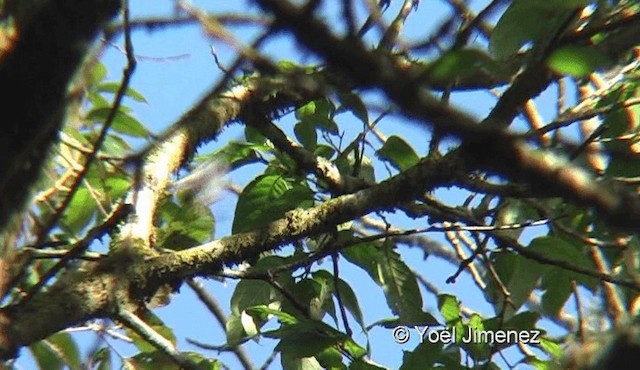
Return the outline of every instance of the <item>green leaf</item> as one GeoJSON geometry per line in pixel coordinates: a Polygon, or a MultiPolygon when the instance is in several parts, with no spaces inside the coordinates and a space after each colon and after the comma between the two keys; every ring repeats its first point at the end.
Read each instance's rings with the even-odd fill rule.
{"type": "Polygon", "coordinates": [[[123,198],[127,193],[129,189],[131,184],[129,180],[125,178],[116,175],[112,175],[105,179],[105,189],[107,192],[111,201],[123,198]]]}
{"type": "MultiPolygon", "coordinates": [[[[176,344],[176,338],[172,329],[165,325],[160,318],[150,311],[145,311],[143,316],[140,317],[143,321],[153,329],[161,336],[174,345],[176,344]]],[[[154,346],[150,344],[138,334],[129,328],[124,328],[128,336],[132,339],[135,346],[143,353],[154,353],[156,350],[154,346]]]]}
{"type": "Polygon", "coordinates": [[[140,370],[171,370],[176,368],[175,362],[167,355],[157,350],[142,352],[130,358],[123,359],[123,364],[125,369],[140,370]]]}
{"type": "Polygon", "coordinates": [[[90,77],[88,82],[93,85],[98,83],[105,79],[107,75],[107,69],[106,67],[103,63],[99,62],[95,63],[94,67],[91,71],[90,77]]]}
{"type": "Polygon", "coordinates": [[[431,342],[426,340],[421,343],[412,351],[404,351],[402,365],[399,370],[429,369],[435,364],[442,354],[443,343],[439,342],[431,342]]]}
{"type": "Polygon", "coordinates": [[[129,145],[122,137],[115,135],[110,134],[106,136],[106,137],[101,149],[103,153],[108,154],[114,156],[123,157],[129,153],[130,153],[131,149],[129,145]]]}
{"type": "Polygon", "coordinates": [[[232,347],[236,346],[248,339],[248,335],[245,331],[240,316],[240,314],[232,313],[228,318],[225,324],[225,329],[227,344],[227,346],[232,347]]]}
{"type": "Polygon", "coordinates": [[[540,346],[544,351],[550,355],[555,359],[562,359],[565,353],[565,350],[562,345],[552,340],[542,337],[540,342],[540,346]]]}
{"type": "MultiPolygon", "coordinates": [[[[495,222],[495,226],[507,226],[516,224],[520,224],[525,222],[534,220],[538,218],[538,214],[532,206],[526,202],[518,199],[507,198],[503,198],[497,207],[495,222]]],[[[496,231],[499,235],[512,238],[517,241],[524,229],[522,228],[516,228],[496,231]]]]}
{"type": "Polygon", "coordinates": [[[525,311],[517,314],[505,321],[503,317],[495,317],[485,320],[484,323],[486,330],[495,331],[499,329],[510,330],[518,330],[522,331],[534,329],[536,323],[540,318],[539,314],[529,311],[525,311]]]}
{"type": "Polygon", "coordinates": [[[281,363],[283,370],[321,370],[325,369],[322,366],[314,357],[300,358],[297,357],[288,353],[281,353],[281,363]]]}
{"type": "Polygon", "coordinates": [[[438,297],[438,306],[441,313],[443,317],[448,325],[454,324],[460,320],[460,309],[459,307],[460,303],[456,297],[452,295],[446,294],[439,294],[438,297]]]}
{"type": "Polygon", "coordinates": [[[300,358],[315,356],[331,348],[336,345],[342,350],[347,352],[351,358],[359,358],[364,356],[368,352],[343,333],[321,321],[313,321],[306,319],[301,320],[290,324],[283,325],[278,329],[265,333],[265,336],[273,338],[279,338],[280,340],[275,350],[300,358]]]}
{"type": "Polygon", "coordinates": [[[343,338],[337,335],[331,335],[330,333],[320,332],[316,326],[306,323],[299,323],[297,324],[284,326],[277,331],[280,340],[275,349],[278,351],[300,358],[311,357],[340,342],[343,338]]]}
{"type": "Polygon", "coordinates": [[[320,128],[330,133],[336,134],[338,132],[338,128],[336,124],[333,120],[333,115],[335,111],[335,108],[330,100],[326,99],[320,99],[318,100],[312,101],[296,109],[295,116],[298,120],[320,128]]]}
{"type": "Polygon", "coordinates": [[[269,305],[275,297],[271,287],[267,282],[258,280],[241,280],[237,285],[231,298],[231,303],[230,305],[232,312],[238,315],[247,308],[259,305],[269,305]]]}
{"type": "MultiPolygon", "coordinates": [[[[344,306],[353,316],[358,324],[365,330],[364,318],[356,295],[349,284],[340,278],[338,280],[338,286],[333,288],[334,293],[337,297],[336,287],[339,290],[341,299],[344,306]]],[[[325,279],[333,281],[334,277],[332,274],[325,270],[320,270],[313,273],[314,278],[320,276],[325,279]]]]}
{"type": "Polygon", "coordinates": [[[427,67],[427,77],[429,82],[445,86],[450,84],[452,86],[466,78],[483,74],[493,78],[501,77],[503,73],[501,65],[491,58],[492,57],[484,51],[475,49],[460,49],[447,52],[427,67]]]}
{"type": "Polygon", "coordinates": [[[309,123],[309,121],[302,121],[297,123],[294,127],[294,132],[296,137],[305,149],[312,151],[316,149],[317,143],[317,134],[315,125],[309,123]]]}
{"type": "Polygon", "coordinates": [[[80,354],[76,344],[69,334],[60,332],[33,344],[29,347],[36,361],[41,369],[63,369],[65,366],[73,370],[82,368],[82,362],[80,358],[80,354]]]}
{"type": "Polygon", "coordinates": [[[93,218],[96,210],[96,203],[88,189],[84,186],[80,186],[74,195],[70,202],[66,212],[63,214],[62,223],[73,233],[78,233],[85,227],[86,227],[93,218]]]}
{"type": "Polygon", "coordinates": [[[353,360],[349,365],[348,369],[351,370],[386,370],[386,368],[380,367],[368,362],[361,358],[360,358],[353,360]]]}
{"type": "Polygon", "coordinates": [[[324,369],[346,369],[346,367],[342,361],[342,355],[339,350],[334,347],[328,347],[314,356],[316,359],[324,369]]]}
{"type": "MultiPolygon", "coordinates": [[[[508,305],[507,318],[521,307],[535,288],[546,268],[545,266],[536,266],[536,268],[531,268],[532,262],[520,256],[507,251],[502,252],[497,252],[492,254],[494,267],[502,282],[509,292],[512,305],[508,305]]],[[[500,289],[496,284],[494,280],[490,280],[490,288],[495,294],[497,299],[493,302],[496,310],[502,310],[502,301],[504,298],[499,291],[500,289]]]]}
{"type": "MultiPolygon", "coordinates": [[[[265,144],[248,143],[231,141],[212,155],[217,160],[229,167],[230,170],[236,169],[247,164],[258,162],[260,159],[258,153],[260,151],[265,151],[269,149],[265,144]]],[[[207,156],[206,158],[211,158],[211,156],[207,156]]]]}
{"type": "MultiPolygon", "coordinates": [[[[469,352],[476,361],[482,360],[482,361],[490,359],[491,353],[490,343],[483,341],[479,341],[477,342],[473,341],[469,343],[463,343],[463,347],[469,352]]],[[[465,333],[465,337],[469,331],[476,332],[480,332],[486,330],[484,324],[482,317],[480,315],[473,313],[466,324],[463,329],[465,333]]]]}
{"type": "Polygon", "coordinates": [[[419,157],[410,145],[406,141],[396,135],[389,137],[382,147],[375,153],[382,159],[388,161],[397,169],[403,171],[418,163],[419,157]]]}
{"type": "Polygon", "coordinates": [[[94,363],[96,370],[111,370],[113,366],[111,358],[111,350],[107,347],[103,347],[94,352],[92,356],[92,362],[94,363]]]}
{"type": "Polygon", "coordinates": [[[254,306],[246,309],[247,312],[253,315],[257,315],[261,316],[272,315],[278,318],[278,319],[281,324],[292,325],[297,323],[300,321],[296,317],[288,313],[278,310],[269,307],[264,305],[254,306]]]}
{"type": "Polygon", "coordinates": [[[286,212],[296,208],[307,208],[313,205],[313,193],[307,186],[283,177],[279,175],[263,175],[258,177],[246,186],[239,198],[236,208],[232,230],[233,233],[237,233],[251,230],[275,220],[281,218],[286,212]]]}
{"type": "MultiPolygon", "coordinates": [[[[557,261],[573,265],[592,270],[597,270],[591,258],[582,250],[583,245],[575,244],[558,237],[547,236],[536,238],[532,240],[528,248],[532,251],[536,253],[557,261]]],[[[570,272],[565,270],[570,278],[590,287],[597,286],[597,279],[577,273],[570,272]]],[[[552,266],[551,268],[557,269],[562,267],[552,266]]]]}
{"type": "MultiPolygon", "coordinates": [[[[110,128],[117,132],[135,137],[149,137],[149,131],[135,118],[122,110],[119,110],[115,115],[110,128]]],[[[85,119],[98,122],[102,124],[106,121],[112,109],[110,106],[105,108],[97,108],[90,111],[85,119]]]]}
{"type": "Polygon", "coordinates": [[[346,111],[350,112],[357,118],[367,126],[369,122],[368,112],[366,106],[362,100],[358,95],[351,92],[339,92],[338,97],[341,103],[341,105],[337,111],[346,111]]]}
{"type": "MultiPolygon", "coordinates": [[[[118,82],[108,82],[100,84],[97,88],[97,90],[102,92],[115,93],[120,89],[121,84],[118,82]]],[[[125,92],[125,95],[139,102],[146,103],[147,102],[143,95],[134,89],[130,87],[128,87],[125,92]]]]}
{"type": "Polygon", "coordinates": [[[504,60],[518,52],[522,46],[529,42],[537,43],[550,38],[554,35],[576,8],[585,6],[591,1],[587,0],[514,0],[498,21],[492,33],[489,45],[489,50],[497,59],[504,60]]]}
{"type": "Polygon", "coordinates": [[[570,75],[577,78],[584,77],[599,69],[607,66],[611,64],[611,60],[603,53],[597,49],[586,46],[568,45],[554,51],[548,58],[547,65],[557,73],[565,75],[570,75]]]}
{"type": "Polygon", "coordinates": [[[547,273],[543,275],[541,287],[544,291],[541,301],[544,312],[552,316],[556,316],[568,300],[572,293],[571,286],[571,281],[567,272],[559,269],[549,269],[547,273]]]}
{"type": "Polygon", "coordinates": [[[175,250],[182,250],[196,246],[210,240],[214,234],[215,222],[211,210],[207,207],[193,200],[193,198],[185,198],[182,204],[178,204],[168,199],[162,204],[159,210],[163,226],[157,230],[157,244],[165,248],[175,250]]]}
{"type": "Polygon", "coordinates": [[[341,251],[344,257],[350,262],[360,267],[367,272],[378,285],[383,289],[388,305],[393,313],[399,317],[398,325],[416,325],[428,323],[433,321],[433,317],[422,310],[422,299],[415,275],[387,242],[379,248],[373,243],[365,243],[341,251]]]}

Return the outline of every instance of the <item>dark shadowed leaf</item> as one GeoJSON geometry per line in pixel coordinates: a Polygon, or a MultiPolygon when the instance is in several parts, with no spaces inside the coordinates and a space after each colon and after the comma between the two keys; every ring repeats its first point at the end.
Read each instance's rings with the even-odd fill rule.
{"type": "Polygon", "coordinates": [[[419,157],[410,145],[403,139],[395,135],[390,137],[389,137],[382,147],[376,152],[378,156],[384,160],[389,161],[396,169],[405,170],[414,165],[419,161],[419,157]]]}
{"type": "Polygon", "coordinates": [[[432,367],[441,356],[443,344],[442,342],[431,342],[426,340],[421,343],[412,351],[405,351],[403,357],[403,363],[399,370],[428,369],[432,367]]]}
{"type": "Polygon", "coordinates": [[[498,59],[506,59],[518,52],[522,46],[529,42],[538,42],[555,34],[560,26],[564,25],[567,18],[578,8],[587,4],[589,0],[515,0],[502,15],[492,33],[489,46],[490,52],[498,59]]]}
{"type": "Polygon", "coordinates": [[[275,220],[283,216],[285,212],[299,207],[306,208],[310,207],[313,203],[313,194],[310,189],[306,186],[283,177],[279,175],[264,175],[258,177],[246,186],[239,198],[236,207],[232,231],[236,233],[250,230],[275,220]]]}
{"type": "Polygon", "coordinates": [[[296,137],[303,147],[310,151],[314,151],[317,145],[317,137],[316,126],[312,124],[308,121],[302,121],[297,123],[294,127],[294,132],[296,137]]]}
{"type": "Polygon", "coordinates": [[[389,307],[393,313],[399,317],[399,321],[394,325],[411,324],[422,324],[433,321],[433,317],[422,310],[422,297],[414,274],[391,247],[388,243],[383,245],[371,243],[366,243],[346,249],[341,252],[348,261],[364,269],[383,290],[389,307]]]}

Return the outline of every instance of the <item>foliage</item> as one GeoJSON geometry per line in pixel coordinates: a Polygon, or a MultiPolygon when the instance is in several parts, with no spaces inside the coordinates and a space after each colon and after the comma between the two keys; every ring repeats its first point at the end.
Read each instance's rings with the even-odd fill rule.
{"type": "MultiPolygon", "coordinates": [[[[401,369],[494,369],[524,364],[538,369],[612,367],[622,350],[640,346],[637,326],[640,199],[638,195],[638,43],[639,6],[632,1],[540,0],[489,1],[481,10],[468,9],[464,2],[447,1],[455,10],[417,43],[402,28],[427,15],[417,1],[393,2],[380,19],[380,9],[369,9],[374,28],[354,28],[365,21],[347,0],[334,20],[312,5],[303,10],[285,1],[253,1],[271,18],[235,17],[275,37],[294,38],[301,44],[290,60],[272,60],[266,46],[246,47],[227,30],[235,26],[230,18],[182,4],[183,10],[210,38],[230,44],[254,71],[221,70],[221,82],[163,133],[158,134],[135,113],[148,99],[126,77],[134,66],[129,59],[122,82],[108,78],[107,69],[98,57],[89,56],[70,85],[65,121],[36,182],[27,208],[11,210],[12,220],[2,231],[0,294],[0,354],[11,367],[18,348],[26,346],[39,368],[167,368],[219,369],[232,365],[204,351],[180,352],[179,328],[169,326],[151,310],[170,303],[170,295],[191,288],[224,328],[224,344],[212,349],[233,353],[247,370],[253,368],[243,348],[257,343],[271,347],[284,369],[381,369],[378,341],[371,338],[383,329],[388,347],[395,346],[401,369]],[[229,188],[238,190],[230,228],[221,232],[216,210],[201,194],[219,191],[222,165],[244,185],[229,188]],[[471,90],[497,93],[487,117],[478,121],[455,104],[471,90]],[[215,293],[204,290],[197,276],[233,283],[228,317],[215,308],[215,293]],[[92,330],[100,340],[88,352],[79,350],[83,342],[65,330],[76,327],[92,330]],[[444,280],[451,285],[463,280],[485,299],[481,303],[449,292],[444,280]],[[519,340],[464,341],[466,333],[514,334],[519,340]],[[448,277],[441,279],[429,273],[433,258],[451,263],[448,277]],[[235,121],[243,125],[242,132],[227,141],[221,129],[235,121]],[[111,344],[128,338],[137,353],[124,356],[111,344]],[[542,119],[536,107],[555,104],[558,111],[542,119]],[[387,317],[367,317],[372,306],[386,306],[387,317]],[[364,288],[380,290],[380,303],[362,292],[364,288]],[[308,64],[304,48],[316,55],[318,63],[308,64]],[[412,248],[422,251],[426,261],[418,261],[412,248]],[[553,101],[539,94],[555,90],[553,101]],[[213,149],[202,145],[221,137],[213,149]]],[[[126,20],[108,26],[110,38],[133,27],[170,27],[181,20],[126,20]]],[[[0,52],[11,53],[10,21],[0,27],[0,52]]]]}

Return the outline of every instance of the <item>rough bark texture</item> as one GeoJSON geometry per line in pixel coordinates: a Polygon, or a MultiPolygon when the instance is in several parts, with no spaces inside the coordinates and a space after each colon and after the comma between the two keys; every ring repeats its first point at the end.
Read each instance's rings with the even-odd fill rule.
{"type": "Polygon", "coordinates": [[[113,17],[119,9],[120,1],[112,0],[85,1],[79,0],[35,1],[13,0],[6,2],[6,10],[16,23],[16,31],[11,44],[0,58],[0,102],[5,119],[3,125],[4,134],[0,136],[0,221],[0,231],[4,228],[13,213],[21,208],[27,197],[30,186],[37,177],[51,145],[56,138],[64,113],[66,102],[66,89],[96,35],[106,21],[113,17]]]}

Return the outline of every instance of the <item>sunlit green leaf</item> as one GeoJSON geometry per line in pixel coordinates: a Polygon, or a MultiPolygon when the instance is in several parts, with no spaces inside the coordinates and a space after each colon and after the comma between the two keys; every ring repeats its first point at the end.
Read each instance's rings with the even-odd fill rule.
{"type": "Polygon", "coordinates": [[[291,354],[285,352],[281,354],[281,364],[283,370],[324,370],[321,364],[313,357],[300,358],[291,354]]]}
{"type": "Polygon", "coordinates": [[[258,280],[241,280],[237,285],[231,299],[231,308],[232,312],[239,315],[241,312],[250,307],[258,305],[269,305],[274,297],[271,286],[266,282],[258,280]]]}
{"type": "Polygon", "coordinates": [[[90,77],[90,81],[88,81],[92,84],[96,84],[100,82],[106,78],[108,72],[106,67],[103,63],[99,62],[94,64],[94,67],[91,71],[90,77]]]}
{"type": "Polygon", "coordinates": [[[447,324],[452,324],[456,322],[460,319],[460,314],[459,303],[458,299],[454,296],[447,294],[442,294],[438,296],[438,306],[441,313],[447,324]]]}
{"type": "MultiPolygon", "coordinates": [[[[112,129],[117,132],[135,137],[148,137],[149,133],[142,123],[129,114],[120,109],[115,115],[111,125],[112,129]]],[[[95,121],[102,124],[105,123],[110,114],[112,108],[109,107],[105,108],[98,108],[90,111],[86,118],[89,120],[95,121]]]]}
{"type": "MultiPolygon", "coordinates": [[[[98,91],[112,93],[116,93],[120,88],[121,84],[118,82],[106,82],[101,84],[97,87],[98,91]]],[[[130,87],[128,87],[125,92],[125,95],[139,102],[146,103],[147,102],[143,95],[134,89],[130,87]]]]}
{"type": "MultiPolygon", "coordinates": [[[[172,329],[165,325],[163,321],[160,318],[150,311],[146,311],[142,317],[139,317],[156,332],[165,339],[174,345],[176,344],[176,338],[172,329]]],[[[143,353],[154,353],[157,349],[145,339],[129,328],[126,328],[127,335],[132,339],[136,347],[143,353]]]]}
{"type": "Polygon", "coordinates": [[[582,77],[586,76],[600,68],[607,66],[611,63],[608,57],[597,49],[590,47],[569,45],[556,50],[548,57],[547,64],[551,69],[560,74],[570,75],[574,77],[582,77]]]}
{"type": "Polygon", "coordinates": [[[162,203],[160,210],[161,219],[163,223],[163,227],[159,228],[157,232],[157,244],[167,249],[180,250],[193,247],[209,240],[213,235],[215,223],[211,210],[207,207],[194,201],[193,198],[186,198],[180,205],[169,199],[162,203]]]}
{"type": "Polygon", "coordinates": [[[235,346],[241,343],[248,338],[241,321],[240,314],[234,314],[229,315],[225,324],[225,329],[227,344],[229,346],[235,346]]]}
{"type": "Polygon", "coordinates": [[[234,141],[230,141],[224,146],[206,158],[214,158],[225,164],[231,170],[236,169],[242,166],[259,161],[259,157],[258,152],[268,150],[268,147],[263,144],[256,144],[251,142],[247,143],[234,141]]]}
{"type": "Polygon", "coordinates": [[[44,340],[35,343],[30,346],[31,351],[40,368],[45,369],[62,369],[66,367],[73,370],[82,368],[79,351],[76,344],[68,333],[57,333],[44,340]]]}
{"type": "Polygon", "coordinates": [[[343,364],[342,359],[343,357],[339,350],[334,347],[328,347],[323,350],[314,356],[316,359],[324,369],[346,369],[346,366],[343,364]]]}
{"type": "Polygon", "coordinates": [[[273,315],[277,317],[280,323],[288,325],[292,325],[297,323],[300,321],[296,317],[288,313],[278,310],[270,308],[264,305],[259,306],[255,306],[247,309],[248,312],[252,314],[269,315],[273,315]]]}
{"type": "Polygon", "coordinates": [[[71,200],[67,209],[62,218],[63,224],[73,232],[76,233],[81,231],[86,226],[87,226],[92,219],[96,211],[96,202],[88,189],[84,186],[80,186],[71,200]]]}
{"type": "Polygon", "coordinates": [[[312,101],[296,109],[295,116],[298,120],[320,128],[330,133],[337,133],[338,129],[336,124],[333,120],[333,115],[335,111],[335,108],[330,100],[326,99],[321,99],[312,101]]]}

